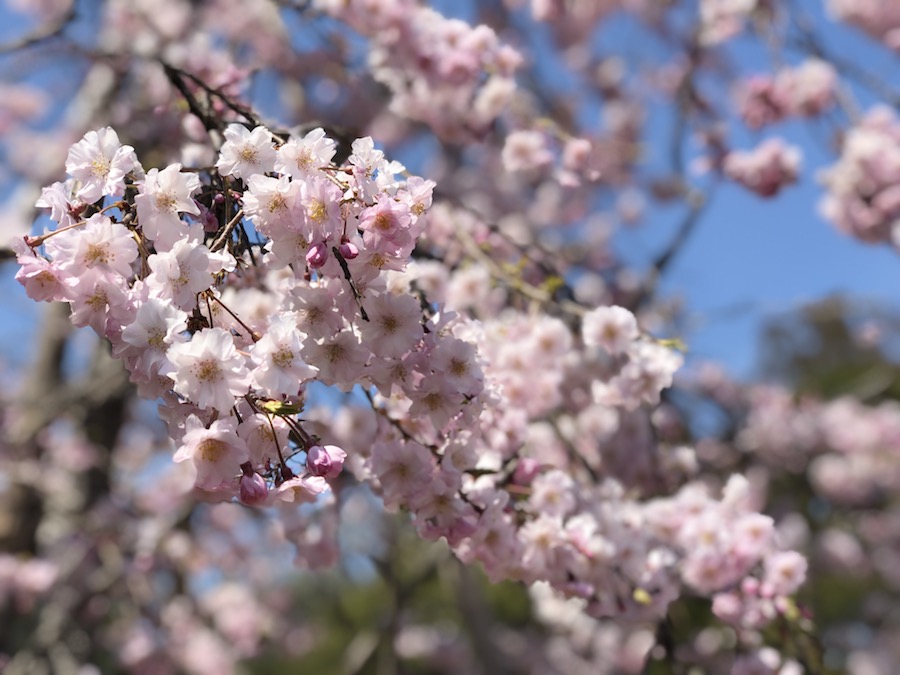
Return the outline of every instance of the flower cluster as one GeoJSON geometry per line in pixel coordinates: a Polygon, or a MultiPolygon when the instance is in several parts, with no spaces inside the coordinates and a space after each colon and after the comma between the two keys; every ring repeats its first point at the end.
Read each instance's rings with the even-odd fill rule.
{"type": "Polygon", "coordinates": [[[809,59],[793,68],[783,68],[774,75],[756,75],[745,81],[739,89],[737,105],[739,113],[747,126],[755,130],[791,117],[812,117],[822,113],[834,104],[838,79],[837,73],[832,65],[819,59],[809,59]]]}
{"type": "Polygon", "coordinates": [[[777,195],[783,187],[795,183],[800,170],[801,156],[799,149],[787,145],[777,137],[766,140],[751,151],[732,151],[724,158],[723,167],[725,175],[762,197],[772,197],[777,195]]]}
{"type": "Polygon", "coordinates": [[[788,614],[794,610],[790,602],[789,598],[805,580],[807,569],[807,560],[792,550],[771,555],[765,562],[765,574],[762,581],[752,577],[745,578],[737,590],[719,593],[714,597],[712,610],[720,619],[737,627],[748,629],[759,629],[765,627],[775,617],[788,614]]]}
{"type": "Polygon", "coordinates": [[[856,26],[894,50],[900,50],[900,6],[892,2],[885,2],[878,0],[829,0],[827,6],[830,13],[838,19],[856,26]]]}
{"type": "Polygon", "coordinates": [[[900,539],[900,514],[894,502],[900,483],[896,459],[900,427],[900,405],[890,399],[868,403],[848,394],[829,400],[771,385],[744,386],[724,379],[710,368],[699,376],[703,384],[693,391],[710,397],[726,415],[727,423],[711,438],[697,443],[697,453],[703,462],[723,468],[749,465],[756,491],[782,495],[769,500],[777,504],[778,516],[774,537],[782,545],[806,553],[806,560],[786,550],[767,558],[758,579],[744,578],[740,583],[713,595],[713,613],[736,630],[745,642],[759,641],[766,627],[775,617],[784,628],[810,626],[810,611],[786,596],[801,583],[811,584],[813,594],[835,591],[834,579],[841,588],[865,587],[865,608],[859,616],[831,623],[825,634],[845,653],[847,672],[864,672],[868,664],[878,673],[895,659],[888,644],[898,628],[888,609],[900,585],[897,550],[900,539]],[[880,633],[858,646],[852,639],[861,627],[878,624],[880,633]]]}
{"type": "MultiPolygon", "coordinates": [[[[771,519],[754,512],[735,478],[717,500],[693,483],[666,497],[656,497],[696,470],[690,449],[663,443],[665,419],[647,416],[681,364],[681,355],[641,332],[636,316],[623,307],[578,308],[569,320],[481,304],[482,321],[466,319],[461,313],[474,306],[464,267],[444,276],[408,261],[424,230],[434,184],[418,177],[398,178],[405,168],[386,159],[369,138],[355,140],[345,165],[334,165],[335,143],[319,128],[297,138],[278,138],[265,127],[227,126],[214,169],[189,172],[177,164],[145,171],[111,128],[89,133],[69,152],[69,180],[46,189],[41,199],[60,228],[20,243],[18,277],[34,299],[69,301],[75,324],[88,325],[109,341],[144,397],[161,400],[160,411],[178,448],[173,459],[189,467],[194,488],[209,499],[236,499],[248,505],[279,505],[293,540],[306,541],[307,519],[284,506],[327,501],[323,495],[345,465],[377,492],[388,508],[407,510],[423,539],[444,538],[463,561],[481,563],[491,578],[546,582],[565,595],[582,597],[593,616],[660,617],[685,584],[708,595],[739,583],[776,555],[771,519]],[[364,394],[378,415],[367,436],[349,444],[300,415],[312,382],[364,394]]],[[[309,565],[335,560],[334,527],[301,557],[309,565]]],[[[437,227],[431,243],[453,235],[437,227]]]]}
{"type": "Polygon", "coordinates": [[[760,387],[752,390],[748,396],[747,422],[737,438],[739,446],[764,458],[769,462],[795,470],[808,466],[809,477],[816,491],[828,500],[847,505],[864,505],[877,499],[879,495],[900,488],[900,472],[894,467],[896,442],[900,437],[900,405],[890,401],[874,406],[867,406],[852,398],[844,397],[825,403],[811,399],[796,401],[786,392],[778,388],[760,387]]]}
{"type": "Polygon", "coordinates": [[[611,104],[607,111],[607,130],[603,135],[594,138],[576,137],[554,138],[545,131],[535,129],[515,130],[506,137],[501,155],[502,164],[505,170],[512,173],[523,173],[527,176],[535,176],[553,169],[552,175],[561,186],[571,188],[587,183],[603,182],[615,184],[623,181],[623,177],[627,172],[641,119],[639,115],[630,115],[627,106],[618,106],[611,104]]]}
{"type": "Polygon", "coordinates": [[[838,162],[823,172],[821,178],[828,190],[821,204],[822,213],[842,231],[866,242],[897,242],[896,224],[900,211],[900,122],[890,108],[878,106],[869,111],[858,124],[849,130],[845,137],[838,162]]]}
{"type": "Polygon", "coordinates": [[[715,45],[730,39],[741,32],[750,17],[760,4],[760,0],[700,0],[700,40],[706,45],[715,45]]]}
{"type": "MultiPolygon", "coordinates": [[[[33,299],[69,301],[75,325],[88,325],[111,342],[114,355],[124,360],[144,396],[163,399],[161,412],[179,446],[174,460],[191,462],[197,489],[255,504],[268,500],[313,501],[338,474],[346,454],[309,436],[294,416],[302,409],[305,386],[315,380],[347,390],[360,383],[390,388],[392,382],[424,406],[440,429],[469,401],[454,391],[438,414],[430,403],[450,386],[441,373],[456,367],[457,342],[424,316],[415,296],[393,294],[384,283],[387,270],[403,268],[421,230],[434,183],[417,178],[396,180],[403,167],[385,160],[369,138],[355,141],[346,167],[333,165],[334,143],[319,128],[298,139],[276,140],[267,129],[234,124],[226,128],[215,171],[205,178],[176,164],[144,172],[130,146],[122,145],[111,127],[89,133],[71,148],[66,166],[71,178],[45,189],[39,204],[49,208],[60,228],[19,245],[20,279],[33,299]],[[256,229],[241,225],[242,237],[264,235],[267,239],[235,256],[225,248],[234,227],[244,216],[256,229]],[[261,277],[250,261],[259,255],[270,271],[261,277]],[[305,458],[299,475],[287,462],[302,452],[305,458]],[[219,220],[229,222],[222,234],[204,227],[219,220]]],[[[479,393],[477,381],[466,389],[469,399],[479,393]]]]}
{"type": "Polygon", "coordinates": [[[448,19],[435,10],[412,0],[391,0],[387,2],[316,0],[314,6],[342,20],[373,41],[368,60],[374,77],[392,92],[391,109],[400,115],[428,123],[437,133],[450,139],[463,139],[482,136],[510,102],[516,87],[513,75],[522,58],[512,47],[502,43],[492,29],[485,25],[473,27],[459,19],[448,19]]]}
{"type": "MultiPolygon", "coordinates": [[[[642,453],[665,453],[684,458],[687,448],[658,448],[640,407],[655,404],[681,361],[673,352],[641,335],[634,316],[622,307],[594,309],[582,318],[581,339],[562,320],[507,311],[478,323],[456,325],[455,335],[467,338],[457,343],[455,389],[464,392],[482,382],[486,402],[479,415],[462,419],[465,425],[449,442],[434,434],[434,426],[417,421],[422,411],[401,398],[381,396],[380,441],[360,453],[366,457],[353,469],[358,477],[371,481],[388,507],[409,510],[423,538],[444,537],[464,563],[480,562],[492,580],[544,581],[563,595],[581,598],[590,615],[641,618],[660,617],[684,584],[708,595],[751,577],[780,552],[773,539],[773,520],[754,512],[745,480],[734,477],[718,500],[697,483],[686,486],[673,496],[644,500],[638,496],[659,489],[652,459],[642,453]]],[[[424,409],[442,414],[447,395],[443,391],[424,409]]],[[[341,442],[347,448],[367,441],[359,437],[341,442]]],[[[344,426],[337,418],[326,427],[344,426]]]]}

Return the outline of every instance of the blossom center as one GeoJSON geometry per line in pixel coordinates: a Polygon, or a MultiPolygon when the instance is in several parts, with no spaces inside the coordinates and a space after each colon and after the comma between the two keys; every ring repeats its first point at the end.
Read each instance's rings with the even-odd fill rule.
{"type": "Polygon", "coordinates": [[[313,163],[313,159],[311,151],[308,149],[304,149],[299,151],[296,160],[296,164],[299,169],[309,169],[313,163]]]}
{"type": "Polygon", "coordinates": [[[462,360],[456,359],[451,359],[450,366],[450,370],[451,374],[455,376],[460,377],[467,374],[468,370],[468,366],[467,362],[462,360]]]}
{"type": "Polygon", "coordinates": [[[197,453],[203,461],[214,463],[218,461],[225,455],[227,448],[226,444],[222,441],[210,438],[200,442],[197,448],[197,453]]]}
{"type": "Polygon", "coordinates": [[[268,203],[267,207],[269,212],[272,213],[276,211],[284,210],[286,207],[286,200],[282,194],[279,193],[272,196],[268,203]]]}
{"type": "Polygon", "coordinates": [[[334,363],[343,358],[344,354],[344,346],[338,342],[327,345],[326,352],[329,362],[334,363]]]}
{"type": "Polygon", "coordinates": [[[383,232],[389,232],[393,227],[393,219],[388,215],[384,213],[379,213],[374,220],[374,224],[375,228],[383,232]]]}
{"type": "Polygon", "coordinates": [[[108,248],[106,244],[90,244],[85,254],[85,261],[88,266],[91,267],[98,264],[105,264],[109,262],[108,248]]]}
{"type": "Polygon", "coordinates": [[[211,359],[207,359],[197,364],[194,369],[195,374],[198,380],[205,382],[219,380],[221,372],[217,361],[211,359]]]}
{"type": "Polygon", "coordinates": [[[166,349],[165,340],[165,331],[158,328],[148,334],[148,338],[147,342],[148,346],[157,351],[163,351],[166,349]]]}
{"type": "Polygon", "coordinates": [[[620,335],[620,331],[615,325],[610,323],[605,325],[602,330],[602,335],[604,339],[609,341],[613,341],[618,339],[620,335]]]}
{"type": "Polygon", "coordinates": [[[380,318],[380,324],[386,334],[393,334],[398,330],[400,323],[395,316],[391,315],[387,315],[380,318]]]}
{"type": "Polygon", "coordinates": [[[292,364],[294,357],[292,350],[285,346],[274,353],[272,357],[272,360],[275,365],[280,368],[287,368],[292,364]]]}
{"type": "Polygon", "coordinates": [[[313,325],[317,323],[322,319],[323,315],[323,310],[317,306],[313,306],[305,310],[305,319],[308,324],[313,325]]]}
{"type": "Polygon", "coordinates": [[[177,201],[174,195],[169,192],[163,192],[156,195],[155,202],[158,210],[166,212],[171,212],[173,211],[177,201]]]}
{"type": "Polygon", "coordinates": [[[238,154],[241,160],[248,163],[253,164],[258,163],[258,153],[257,149],[250,145],[246,145],[241,148],[238,154]]]}
{"type": "Polygon", "coordinates": [[[108,304],[108,296],[104,289],[97,289],[93,295],[86,301],[86,304],[96,311],[105,308],[108,304]]]}
{"type": "Polygon", "coordinates": [[[426,407],[431,411],[436,411],[440,409],[443,399],[443,398],[439,393],[435,392],[431,392],[424,397],[423,401],[426,407]]]}
{"type": "Polygon", "coordinates": [[[308,217],[315,222],[320,223],[326,219],[327,215],[326,207],[323,201],[314,199],[308,208],[308,217]]]}
{"type": "Polygon", "coordinates": [[[38,281],[41,286],[54,285],[58,282],[57,277],[47,270],[43,270],[34,277],[36,281],[38,281]]]}
{"type": "Polygon", "coordinates": [[[104,178],[108,175],[111,168],[110,160],[102,155],[93,160],[91,163],[91,173],[95,176],[104,178]]]}

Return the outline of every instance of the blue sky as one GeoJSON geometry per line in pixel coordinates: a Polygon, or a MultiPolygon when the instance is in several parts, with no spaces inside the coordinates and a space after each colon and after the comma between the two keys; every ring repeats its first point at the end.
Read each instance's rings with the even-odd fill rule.
{"type": "MultiPolygon", "coordinates": [[[[772,200],[763,200],[734,184],[723,184],[705,216],[669,270],[662,286],[663,292],[684,296],[693,330],[686,336],[692,358],[708,358],[724,363],[735,375],[750,376],[758,357],[760,325],[763,321],[795,310],[807,304],[834,294],[856,297],[861,301],[897,309],[897,290],[900,285],[900,266],[897,253],[888,247],[863,244],[837,231],[834,226],[819,215],[818,205],[823,193],[816,173],[836,159],[828,125],[821,121],[808,123],[787,122],[753,133],[737,123],[729,127],[736,147],[750,148],[767,136],[781,136],[804,152],[803,173],[799,184],[789,187],[772,200]]],[[[822,12],[822,3],[798,3],[812,13],[809,17],[827,52],[855,62],[890,85],[898,80],[900,60],[853,28],[832,21],[822,12]]],[[[767,72],[772,54],[757,41],[745,37],[736,41],[730,57],[746,72],[767,72]]],[[[877,100],[862,87],[849,85],[864,111],[877,100]]],[[[779,55],[787,63],[797,63],[797,52],[787,51],[779,55]]]]}

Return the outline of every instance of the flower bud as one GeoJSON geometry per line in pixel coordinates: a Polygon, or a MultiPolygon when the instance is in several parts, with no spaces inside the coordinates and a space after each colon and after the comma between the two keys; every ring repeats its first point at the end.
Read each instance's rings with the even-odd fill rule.
{"type": "Polygon", "coordinates": [[[209,233],[216,232],[219,228],[219,223],[215,214],[203,204],[195,200],[194,202],[200,212],[198,219],[202,224],[205,232],[209,233]]]}
{"type": "Polygon", "coordinates": [[[265,481],[262,476],[254,472],[249,474],[246,473],[241,477],[239,485],[239,499],[242,504],[250,506],[260,505],[268,498],[268,488],[265,481]]]}
{"type": "Polygon", "coordinates": [[[323,242],[318,242],[309,247],[306,256],[306,261],[310,268],[315,269],[321,268],[327,260],[328,252],[327,246],[323,242]]]}
{"type": "Polygon", "coordinates": [[[342,237],[341,243],[339,247],[339,250],[343,258],[347,260],[354,260],[359,254],[358,247],[354,244],[346,237],[342,237]]]}
{"type": "Polygon", "coordinates": [[[513,482],[518,485],[530,485],[539,472],[541,467],[539,462],[533,458],[525,457],[521,457],[517,463],[513,476],[513,482]]]}
{"type": "Polygon", "coordinates": [[[317,446],[310,447],[307,454],[307,469],[312,475],[327,478],[335,478],[340,474],[346,454],[341,448],[332,445],[324,446],[317,446]]]}

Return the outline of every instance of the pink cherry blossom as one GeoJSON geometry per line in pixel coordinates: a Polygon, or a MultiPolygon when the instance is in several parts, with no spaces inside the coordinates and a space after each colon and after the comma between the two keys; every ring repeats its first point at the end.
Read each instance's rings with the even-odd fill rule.
{"type": "Polygon", "coordinates": [[[285,481],[278,486],[272,495],[272,499],[277,502],[300,503],[312,503],[329,488],[325,479],[319,476],[298,476],[285,481]]]}
{"type": "Polygon", "coordinates": [[[241,476],[239,483],[239,499],[241,503],[250,506],[255,506],[264,504],[268,498],[268,489],[265,478],[254,472],[249,474],[245,473],[241,476]]]}
{"type": "Polygon", "coordinates": [[[83,138],[70,149],[66,162],[66,172],[82,184],[76,194],[79,199],[87,203],[95,202],[103,196],[121,194],[125,188],[124,178],[130,171],[141,169],[132,147],[120,143],[117,133],[110,126],[97,130],[87,132],[83,138]]]}
{"type": "Polygon", "coordinates": [[[131,264],[138,256],[137,246],[132,236],[124,226],[108,217],[100,214],[95,214],[85,222],[84,226],[68,230],[48,239],[46,247],[55,262],[61,269],[74,273],[78,270],[98,268],[125,277],[131,276],[131,264]]]}
{"type": "Polygon", "coordinates": [[[325,132],[321,127],[312,130],[300,139],[292,137],[277,149],[277,157],[274,167],[275,171],[296,179],[302,179],[316,174],[321,167],[329,165],[336,152],[334,141],[326,136],[325,132]]]}
{"type": "Polygon", "coordinates": [[[241,474],[240,465],[247,460],[249,453],[247,446],[235,431],[237,423],[234,418],[230,417],[214,421],[207,429],[198,418],[192,416],[186,421],[184,434],[181,439],[181,443],[173,458],[175,462],[191,461],[196,471],[196,486],[203,490],[233,489],[236,478],[241,474]]]}
{"type": "Polygon", "coordinates": [[[787,145],[779,139],[773,138],[765,141],[751,151],[733,151],[727,155],[723,166],[725,174],[748,189],[763,197],[771,197],[777,195],[782,188],[796,182],[801,162],[801,155],[799,149],[787,145]]]}
{"type": "Polygon", "coordinates": [[[306,363],[301,356],[304,334],[298,330],[296,314],[290,313],[273,318],[263,336],[251,347],[250,356],[256,366],[253,372],[254,382],[270,396],[289,395],[296,395],[303,382],[316,376],[317,369],[306,363]]]}
{"type": "Polygon", "coordinates": [[[187,327],[187,317],[186,313],[157,298],[147,298],[138,308],[132,323],[124,327],[122,334],[123,347],[113,352],[126,352],[125,345],[130,346],[137,354],[136,369],[147,370],[165,359],[169,346],[186,340],[183,334],[187,327]]]}
{"type": "Polygon", "coordinates": [[[221,328],[207,328],[193,335],[190,341],[172,345],[166,353],[174,368],[169,375],[174,382],[173,390],[203,408],[212,408],[225,413],[235,404],[235,397],[246,393],[250,382],[250,375],[244,357],[236,350],[232,334],[221,328]]]}
{"type": "Polygon", "coordinates": [[[599,307],[586,314],[582,321],[582,334],[585,344],[589,346],[600,346],[613,355],[620,354],[627,350],[639,335],[639,331],[636,320],[633,314],[625,308],[617,306],[610,307],[599,307]]]}
{"type": "Polygon", "coordinates": [[[24,240],[16,243],[17,261],[20,267],[15,277],[25,288],[27,295],[35,301],[59,301],[65,297],[67,285],[69,284],[69,275],[54,263],[36,255],[25,245],[24,240]]]}
{"type": "Polygon", "coordinates": [[[399,357],[414,347],[424,333],[421,323],[421,309],[413,296],[385,293],[377,295],[370,295],[365,304],[369,320],[361,324],[362,337],[374,354],[384,357],[399,357]]]}
{"type": "Polygon", "coordinates": [[[222,146],[216,165],[217,169],[224,175],[231,175],[237,178],[248,178],[254,174],[273,171],[276,158],[276,151],[273,144],[271,134],[268,130],[261,126],[255,127],[252,131],[240,124],[231,124],[226,128],[224,133],[226,141],[222,146]]]}
{"type": "Polygon", "coordinates": [[[196,174],[182,171],[180,164],[172,164],[161,171],[155,168],[148,171],[143,181],[138,182],[139,193],[135,198],[139,221],[145,236],[155,241],[158,247],[169,247],[184,235],[184,226],[179,217],[178,213],[186,213],[197,216],[201,213],[191,196],[200,189],[200,180],[196,174]]]}
{"type": "Polygon", "coordinates": [[[159,297],[172,300],[177,307],[187,310],[196,305],[197,294],[209,288],[213,282],[213,275],[234,264],[229,255],[212,255],[208,248],[189,235],[175,242],[170,249],[149,256],[147,263],[152,273],[147,277],[146,283],[153,293],[159,297]]]}
{"type": "Polygon", "coordinates": [[[244,211],[251,219],[260,232],[272,238],[279,238],[295,228],[293,224],[299,215],[297,210],[301,187],[299,183],[290,181],[286,177],[274,178],[254,173],[247,181],[249,190],[244,193],[244,211]]]}
{"type": "Polygon", "coordinates": [[[510,172],[517,172],[538,169],[549,165],[553,162],[554,156],[549,147],[546,135],[539,131],[522,130],[513,132],[507,138],[503,150],[502,157],[504,168],[510,172]]]}

